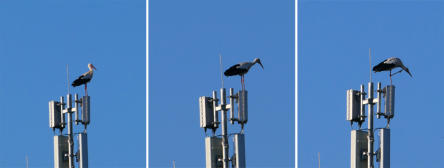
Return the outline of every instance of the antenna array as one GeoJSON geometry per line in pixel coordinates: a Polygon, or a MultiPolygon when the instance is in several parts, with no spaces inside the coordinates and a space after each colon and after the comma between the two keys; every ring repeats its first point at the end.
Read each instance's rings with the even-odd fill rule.
{"type": "MultiPolygon", "coordinates": [[[[60,97],[60,101],[49,101],[49,125],[55,133],[55,129],[59,129],[59,134],[54,136],[54,168],[75,168],[75,159],[78,163],[78,168],[88,168],[87,131],[87,126],[90,122],[90,96],[84,96],[79,99],[78,94],[74,94],[74,102],[72,100],[72,96],[69,89],[69,77],[67,77],[68,93],[66,97],[66,102],[63,96],[60,97]],[[77,125],[81,124],[84,125],[84,130],[77,133],[74,133],[73,122],[77,125]],[[76,134],[78,134],[78,148],[77,153],[74,153],[74,134],[76,134]],[[68,127],[67,134],[63,134],[64,127],[68,127]],[[75,113],[75,118],[73,121],[72,116],[73,113],[75,113]],[[67,123],[64,121],[67,114],[67,123]],[[74,107],[71,105],[74,103],[74,107]],[[81,117],[79,116],[81,113],[81,117]]],[[[67,76],[68,74],[68,64],[67,66],[67,76]]]]}
{"type": "Polygon", "coordinates": [[[247,111],[247,90],[242,90],[235,94],[233,88],[229,88],[229,97],[226,96],[226,92],[225,88],[221,88],[220,91],[221,95],[219,100],[217,97],[217,92],[213,91],[213,97],[207,97],[203,96],[199,97],[200,113],[200,125],[206,132],[207,128],[212,129],[212,136],[208,136],[205,138],[206,146],[206,168],[229,168],[230,161],[233,168],[244,168],[246,164],[245,161],[245,144],[244,125],[248,122],[247,111]],[[241,125],[241,133],[234,133],[234,154],[230,159],[229,155],[228,133],[227,121],[228,119],[227,112],[230,111],[230,116],[229,120],[232,125],[236,122],[241,125]],[[220,124],[222,124],[221,136],[216,136],[216,132],[220,124]],[[235,101],[237,102],[238,108],[237,117],[234,116],[235,101]],[[219,112],[222,112],[221,117],[222,123],[219,120],[219,112]],[[229,101],[229,105],[226,101],[228,97],[229,101]]]}

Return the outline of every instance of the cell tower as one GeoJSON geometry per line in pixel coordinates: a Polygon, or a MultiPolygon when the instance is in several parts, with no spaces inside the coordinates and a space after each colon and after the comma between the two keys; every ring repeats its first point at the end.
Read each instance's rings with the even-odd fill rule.
{"type": "Polygon", "coordinates": [[[79,168],[88,168],[88,156],[87,133],[87,126],[90,122],[90,96],[85,96],[79,99],[76,93],[74,97],[74,102],[72,102],[72,98],[71,94],[67,94],[66,99],[66,103],[63,96],[60,97],[60,101],[49,101],[49,125],[53,130],[58,129],[60,134],[54,136],[54,168],[75,168],[75,160],[79,168]],[[77,133],[77,146],[78,148],[76,153],[74,153],[74,142],[73,135],[74,137],[72,114],[75,113],[75,119],[74,121],[76,125],[80,124],[84,125],[83,131],[77,133]],[[68,127],[67,134],[63,134],[63,130],[67,125],[68,127]],[[65,114],[67,114],[68,123],[65,122],[65,114]],[[74,107],[72,107],[72,103],[74,103],[74,107]],[[81,117],[79,116],[81,112],[81,117]]]}
{"type": "Polygon", "coordinates": [[[200,127],[205,130],[210,129],[212,130],[212,136],[205,136],[206,160],[206,168],[229,168],[230,161],[233,168],[246,168],[245,155],[245,137],[243,129],[248,120],[247,90],[242,90],[237,93],[234,93],[234,89],[230,88],[228,97],[229,101],[229,105],[226,102],[227,97],[225,88],[221,88],[220,90],[221,96],[219,100],[217,97],[217,92],[213,91],[212,97],[204,97],[206,96],[199,97],[200,113],[200,127]],[[234,151],[231,159],[229,156],[229,149],[227,127],[227,111],[230,110],[230,122],[232,125],[236,122],[241,125],[241,130],[239,133],[229,134],[233,136],[234,151]],[[215,135],[220,123],[219,120],[219,111],[221,114],[222,126],[221,135],[215,135]],[[234,109],[235,105],[235,99],[237,103],[238,109],[237,117],[235,117],[234,109]]]}
{"type": "Polygon", "coordinates": [[[390,121],[394,116],[394,110],[395,86],[391,84],[381,89],[381,84],[379,81],[376,89],[377,97],[374,99],[374,87],[372,82],[368,82],[368,92],[366,93],[364,89],[364,85],[361,84],[360,91],[354,90],[347,90],[347,115],[346,120],[350,121],[352,125],[355,121],[359,125],[359,129],[353,130],[351,132],[351,168],[374,168],[374,156],[376,156],[376,161],[379,162],[379,168],[390,168],[390,129],[389,127],[390,121]],[[387,124],[385,128],[374,128],[374,119],[373,121],[374,113],[374,104],[377,107],[376,116],[379,120],[382,115],[387,120],[387,124]],[[379,148],[375,153],[374,148],[374,141],[375,143],[374,132],[379,129],[379,148]],[[361,129],[362,123],[368,118],[367,122],[368,126],[367,129],[361,129]],[[381,113],[382,98],[384,101],[385,111],[381,113]],[[365,106],[368,105],[368,116],[365,115],[365,106]],[[366,94],[368,98],[365,98],[366,94]]]}

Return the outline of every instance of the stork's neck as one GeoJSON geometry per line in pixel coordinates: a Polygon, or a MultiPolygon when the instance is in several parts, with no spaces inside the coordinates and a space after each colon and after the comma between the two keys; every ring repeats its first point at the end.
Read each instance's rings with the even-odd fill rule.
{"type": "Polygon", "coordinates": [[[406,67],[401,63],[400,62],[400,67],[404,70],[408,69],[406,68],[408,67],[406,67]]]}

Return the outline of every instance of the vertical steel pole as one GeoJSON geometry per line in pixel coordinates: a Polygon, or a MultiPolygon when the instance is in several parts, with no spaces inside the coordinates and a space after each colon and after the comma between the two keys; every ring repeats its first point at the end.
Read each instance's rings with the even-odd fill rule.
{"type": "Polygon", "coordinates": [[[67,104],[68,122],[68,141],[69,147],[68,151],[69,159],[69,168],[75,168],[74,165],[74,153],[73,155],[74,145],[72,131],[73,127],[72,126],[72,99],[70,94],[68,94],[67,97],[67,104]]]}
{"type": "Polygon", "coordinates": [[[374,142],[373,125],[373,112],[374,114],[373,107],[374,103],[373,102],[373,84],[374,83],[370,82],[368,84],[368,107],[368,149],[367,154],[368,164],[368,168],[374,168],[373,161],[373,146],[374,142]]]}
{"type": "Polygon", "coordinates": [[[229,90],[230,109],[230,123],[233,124],[234,124],[234,104],[233,106],[234,102],[234,97],[233,99],[234,90],[235,89],[231,88],[229,90]]]}
{"type": "Polygon", "coordinates": [[[229,155],[228,157],[229,151],[228,143],[227,126],[227,110],[225,106],[226,106],[226,92],[225,88],[221,88],[221,93],[220,104],[222,113],[222,135],[223,159],[223,168],[229,168],[229,155]]]}

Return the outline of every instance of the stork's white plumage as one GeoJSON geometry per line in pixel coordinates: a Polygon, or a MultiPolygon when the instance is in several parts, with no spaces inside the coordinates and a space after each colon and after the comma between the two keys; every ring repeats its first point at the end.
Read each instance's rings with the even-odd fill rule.
{"type": "Polygon", "coordinates": [[[79,86],[84,84],[85,86],[85,92],[86,96],[88,95],[87,92],[87,83],[90,82],[93,76],[94,69],[95,71],[96,69],[92,64],[88,64],[89,71],[83,74],[75,80],[73,81],[72,86],[74,87],[79,86]]]}
{"type": "Polygon", "coordinates": [[[264,68],[259,58],[256,58],[252,61],[254,62],[243,62],[232,66],[224,72],[224,75],[227,76],[231,76],[240,75],[241,77],[241,82],[242,88],[244,91],[245,87],[244,80],[244,76],[249,70],[253,65],[257,63],[264,69],[264,68]]]}
{"type": "Polygon", "coordinates": [[[390,71],[390,80],[392,84],[392,80],[391,77],[396,74],[399,73],[404,70],[405,71],[412,77],[411,73],[410,73],[408,68],[404,66],[402,62],[399,58],[393,57],[392,57],[383,61],[377,65],[373,67],[373,71],[376,72],[386,71],[390,71]],[[396,68],[399,67],[403,70],[401,70],[393,74],[391,72],[392,69],[396,68]]]}

